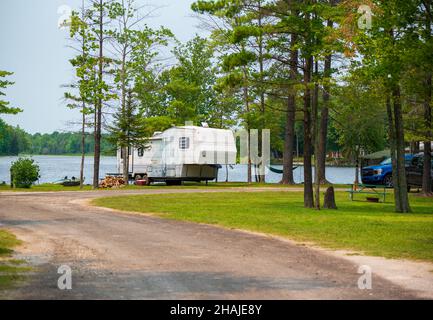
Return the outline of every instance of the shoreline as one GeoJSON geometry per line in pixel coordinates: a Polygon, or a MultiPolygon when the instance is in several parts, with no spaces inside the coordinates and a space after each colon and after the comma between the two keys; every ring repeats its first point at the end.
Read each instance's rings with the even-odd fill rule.
{"type": "MultiPolygon", "coordinates": [[[[39,154],[21,154],[19,155],[0,155],[0,158],[20,157],[81,157],[81,154],[51,154],[47,155],[39,154]]],[[[116,155],[101,155],[101,157],[116,157],[116,155]]],[[[95,155],[93,154],[86,154],[85,157],[92,157],[95,155]]]]}
{"type": "MultiPolygon", "coordinates": [[[[19,155],[0,155],[0,160],[1,158],[22,157],[81,157],[81,154],[50,154],[46,155],[40,154],[32,154],[34,155],[26,154],[21,154],[19,155]]],[[[344,164],[326,163],[326,167],[341,168],[355,168],[355,164],[344,164]]],[[[278,160],[274,163],[269,164],[272,166],[283,166],[282,162],[277,159],[278,160]]],[[[296,161],[292,164],[295,166],[304,166],[303,162],[296,161]]],[[[101,155],[101,157],[116,157],[116,155],[101,155]]],[[[95,155],[91,154],[86,154],[85,157],[92,157],[95,155]]],[[[235,164],[238,165],[243,165],[241,164],[235,164]]],[[[314,164],[313,167],[314,169],[314,164]]]]}

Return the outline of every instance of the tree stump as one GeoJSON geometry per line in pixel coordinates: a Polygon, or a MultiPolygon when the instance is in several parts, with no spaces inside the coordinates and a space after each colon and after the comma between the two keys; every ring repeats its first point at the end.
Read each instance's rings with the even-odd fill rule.
{"type": "Polygon", "coordinates": [[[337,208],[335,200],[335,196],[334,187],[329,187],[326,192],[325,194],[324,201],[324,206],[322,206],[326,209],[331,209],[336,210],[337,208]]]}

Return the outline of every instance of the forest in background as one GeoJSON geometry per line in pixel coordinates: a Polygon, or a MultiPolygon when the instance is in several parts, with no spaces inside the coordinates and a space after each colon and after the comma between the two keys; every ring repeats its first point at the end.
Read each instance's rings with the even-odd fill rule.
{"type": "MultiPolygon", "coordinates": [[[[55,132],[47,134],[35,133],[37,134],[29,134],[19,127],[15,127],[8,124],[0,118],[0,156],[16,156],[20,154],[41,155],[81,155],[81,132],[55,132]]],[[[284,136],[274,137],[275,142],[272,151],[272,156],[273,160],[278,162],[282,157],[284,136]]],[[[102,154],[106,156],[114,156],[116,153],[114,145],[110,140],[107,134],[103,134],[102,145],[102,154]]],[[[331,128],[332,133],[328,143],[328,151],[338,151],[342,148],[338,143],[338,133],[331,128]]],[[[294,143],[299,146],[299,150],[295,151],[295,156],[298,151],[301,156],[303,152],[303,134],[302,127],[298,126],[297,131],[297,139],[294,143]]],[[[92,154],[94,149],[94,137],[89,133],[86,137],[85,150],[85,154],[92,154]]]]}
{"type": "MultiPolygon", "coordinates": [[[[55,132],[48,134],[43,134],[37,133],[32,135],[17,127],[10,126],[0,119],[0,156],[15,156],[20,154],[41,155],[77,155],[81,154],[81,133],[69,132],[55,132]]],[[[104,134],[101,146],[103,155],[115,155],[115,149],[104,134]]],[[[94,144],[93,137],[89,135],[86,138],[86,145],[85,152],[89,154],[93,153],[94,144]]]]}

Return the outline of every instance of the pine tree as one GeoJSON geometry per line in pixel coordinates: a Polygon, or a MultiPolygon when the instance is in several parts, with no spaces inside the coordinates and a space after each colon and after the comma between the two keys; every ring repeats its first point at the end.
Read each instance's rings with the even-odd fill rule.
{"type": "MultiPolygon", "coordinates": [[[[7,94],[1,90],[5,89],[15,83],[8,80],[4,80],[2,79],[12,75],[13,75],[13,73],[5,71],[0,70],[0,97],[4,96],[7,94]]],[[[23,111],[19,108],[13,107],[9,107],[10,103],[10,102],[3,100],[0,99],[0,114],[16,114],[21,112],[23,111]]]]}
{"type": "MultiPolygon", "coordinates": [[[[113,144],[117,146],[122,150],[125,150],[128,155],[130,150],[133,148],[146,148],[148,131],[142,114],[139,110],[137,103],[134,101],[135,97],[133,92],[130,89],[126,94],[125,103],[124,107],[119,109],[113,116],[113,123],[108,128],[110,135],[109,139],[113,144]]],[[[128,185],[129,177],[129,158],[123,157],[123,172],[124,180],[128,185]]]]}

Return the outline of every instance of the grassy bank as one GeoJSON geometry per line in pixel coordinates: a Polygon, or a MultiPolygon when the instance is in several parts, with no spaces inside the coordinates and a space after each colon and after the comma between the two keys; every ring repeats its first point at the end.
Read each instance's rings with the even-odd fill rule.
{"type": "Polygon", "coordinates": [[[13,252],[13,248],[21,244],[21,243],[14,235],[9,232],[5,230],[0,230],[0,290],[7,289],[17,281],[22,280],[23,278],[22,274],[30,269],[22,266],[23,262],[19,260],[11,259],[13,252]]]}
{"type": "Polygon", "coordinates": [[[364,254],[394,258],[406,258],[423,260],[433,262],[433,199],[410,195],[414,214],[395,214],[393,203],[377,204],[362,202],[351,202],[345,192],[337,192],[337,203],[340,209],[336,211],[323,210],[319,212],[303,208],[303,194],[298,192],[266,192],[261,194],[253,193],[182,194],[148,195],[113,197],[93,200],[95,205],[122,210],[156,214],[165,218],[204,223],[265,233],[286,237],[299,241],[309,241],[328,248],[353,250],[364,254]]]}

